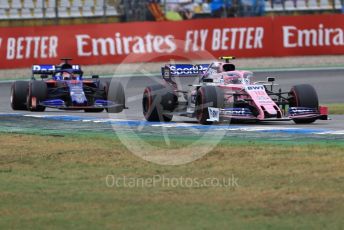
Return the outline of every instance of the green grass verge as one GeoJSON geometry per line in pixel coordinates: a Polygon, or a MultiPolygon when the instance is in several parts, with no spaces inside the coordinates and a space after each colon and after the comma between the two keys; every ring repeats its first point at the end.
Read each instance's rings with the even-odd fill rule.
{"type": "Polygon", "coordinates": [[[329,110],[329,114],[334,115],[343,115],[344,113],[344,103],[333,103],[325,105],[328,106],[329,110]]]}
{"type": "MultiPolygon", "coordinates": [[[[344,145],[324,142],[317,144],[291,145],[279,145],[248,141],[237,142],[228,140],[221,143],[206,156],[189,164],[177,166],[161,166],[144,161],[129,152],[118,140],[115,136],[62,135],[58,136],[2,133],[0,137],[1,148],[0,153],[0,229],[239,229],[340,229],[344,224],[344,185],[343,181],[344,175],[344,145]],[[203,182],[209,178],[214,178],[214,184],[200,187],[194,181],[203,182]],[[215,180],[221,181],[232,177],[231,186],[221,186],[215,180]],[[112,184],[114,177],[118,185],[112,184]]],[[[181,145],[188,144],[179,140],[172,140],[181,145]]]]}

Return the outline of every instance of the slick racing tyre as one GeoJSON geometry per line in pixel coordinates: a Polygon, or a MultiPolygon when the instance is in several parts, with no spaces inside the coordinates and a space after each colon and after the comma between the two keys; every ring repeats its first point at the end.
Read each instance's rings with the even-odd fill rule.
{"type": "Polygon", "coordinates": [[[11,107],[13,110],[27,110],[26,101],[27,94],[28,88],[29,83],[25,81],[17,81],[13,83],[11,87],[11,95],[10,99],[11,107]]]}
{"type": "MultiPolygon", "coordinates": [[[[301,107],[314,108],[318,109],[319,105],[318,96],[313,86],[312,86],[308,84],[300,84],[302,85],[297,85],[292,87],[289,93],[289,107],[301,107]]],[[[297,124],[303,124],[312,123],[317,119],[315,118],[307,118],[303,119],[298,118],[300,119],[293,119],[293,121],[297,124]]]]}
{"type": "Polygon", "coordinates": [[[197,93],[196,100],[196,116],[199,123],[206,125],[211,124],[213,123],[206,120],[209,119],[208,107],[223,108],[224,104],[224,94],[222,89],[218,87],[214,86],[204,86],[199,88],[197,93]]]}
{"type": "Polygon", "coordinates": [[[105,110],[102,108],[90,108],[88,109],[84,109],[85,112],[92,113],[102,112],[105,110]]]}
{"type": "Polygon", "coordinates": [[[30,81],[29,85],[29,89],[27,95],[27,100],[26,102],[27,106],[28,111],[41,112],[45,111],[45,107],[41,105],[40,106],[40,102],[45,100],[47,96],[47,86],[45,82],[43,81],[39,81],[33,80],[35,81],[30,81]]]}
{"type": "Polygon", "coordinates": [[[172,120],[173,116],[171,113],[175,109],[178,100],[176,95],[173,90],[171,86],[157,85],[153,85],[155,86],[146,87],[143,94],[142,105],[144,118],[148,121],[155,122],[153,121],[160,122],[164,121],[168,122],[172,120]]]}
{"type": "MultiPolygon", "coordinates": [[[[107,82],[101,82],[103,81],[99,82],[99,84],[98,88],[99,92],[104,92],[104,94],[103,98],[100,99],[103,99],[107,100],[107,82]]],[[[105,110],[102,108],[88,108],[83,110],[86,112],[91,113],[97,113],[102,112],[105,110]]]]}
{"type": "Polygon", "coordinates": [[[125,107],[125,95],[123,87],[121,83],[116,81],[112,81],[110,82],[106,82],[106,92],[107,100],[114,102],[115,103],[119,105],[111,108],[108,108],[106,109],[108,113],[118,113],[122,112],[125,107]]]}

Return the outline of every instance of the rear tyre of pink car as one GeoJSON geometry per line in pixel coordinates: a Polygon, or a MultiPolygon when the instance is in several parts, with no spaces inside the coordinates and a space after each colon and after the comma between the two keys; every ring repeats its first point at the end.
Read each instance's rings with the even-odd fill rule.
{"type": "MultiPolygon", "coordinates": [[[[308,84],[300,84],[302,85],[297,85],[292,87],[290,92],[289,93],[289,107],[301,107],[314,108],[318,109],[319,105],[318,96],[313,86],[312,86],[308,84]]],[[[307,118],[303,119],[299,118],[300,119],[293,119],[293,121],[297,124],[307,124],[312,123],[317,119],[315,118],[307,118]]]]}
{"type": "Polygon", "coordinates": [[[143,94],[142,105],[143,110],[143,114],[146,120],[152,122],[168,122],[172,120],[173,116],[171,113],[175,108],[178,102],[177,96],[175,94],[172,87],[163,85],[153,85],[155,86],[146,87],[143,94]]]}

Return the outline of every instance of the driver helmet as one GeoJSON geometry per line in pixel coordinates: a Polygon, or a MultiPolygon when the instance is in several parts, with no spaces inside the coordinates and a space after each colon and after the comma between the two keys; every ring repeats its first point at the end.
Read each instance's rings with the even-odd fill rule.
{"type": "Polygon", "coordinates": [[[74,79],[74,75],[71,73],[67,71],[63,71],[62,74],[63,81],[64,80],[73,80],[74,79]]]}

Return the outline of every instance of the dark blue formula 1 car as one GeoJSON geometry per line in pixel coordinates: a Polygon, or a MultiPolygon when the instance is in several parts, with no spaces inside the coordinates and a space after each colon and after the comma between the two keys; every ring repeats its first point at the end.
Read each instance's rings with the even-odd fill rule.
{"type": "Polygon", "coordinates": [[[120,82],[112,81],[101,81],[97,75],[92,76],[92,78],[83,78],[83,72],[79,65],[71,65],[68,61],[72,59],[61,59],[65,62],[61,65],[33,65],[32,70],[32,77],[30,81],[17,81],[12,84],[11,93],[11,106],[13,110],[25,110],[41,112],[47,108],[53,108],[67,110],[83,110],[86,112],[101,112],[105,109],[107,112],[116,113],[122,112],[125,107],[125,96],[123,87],[120,82]],[[40,75],[41,80],[36,79],[35,75],[40,75]]]}

